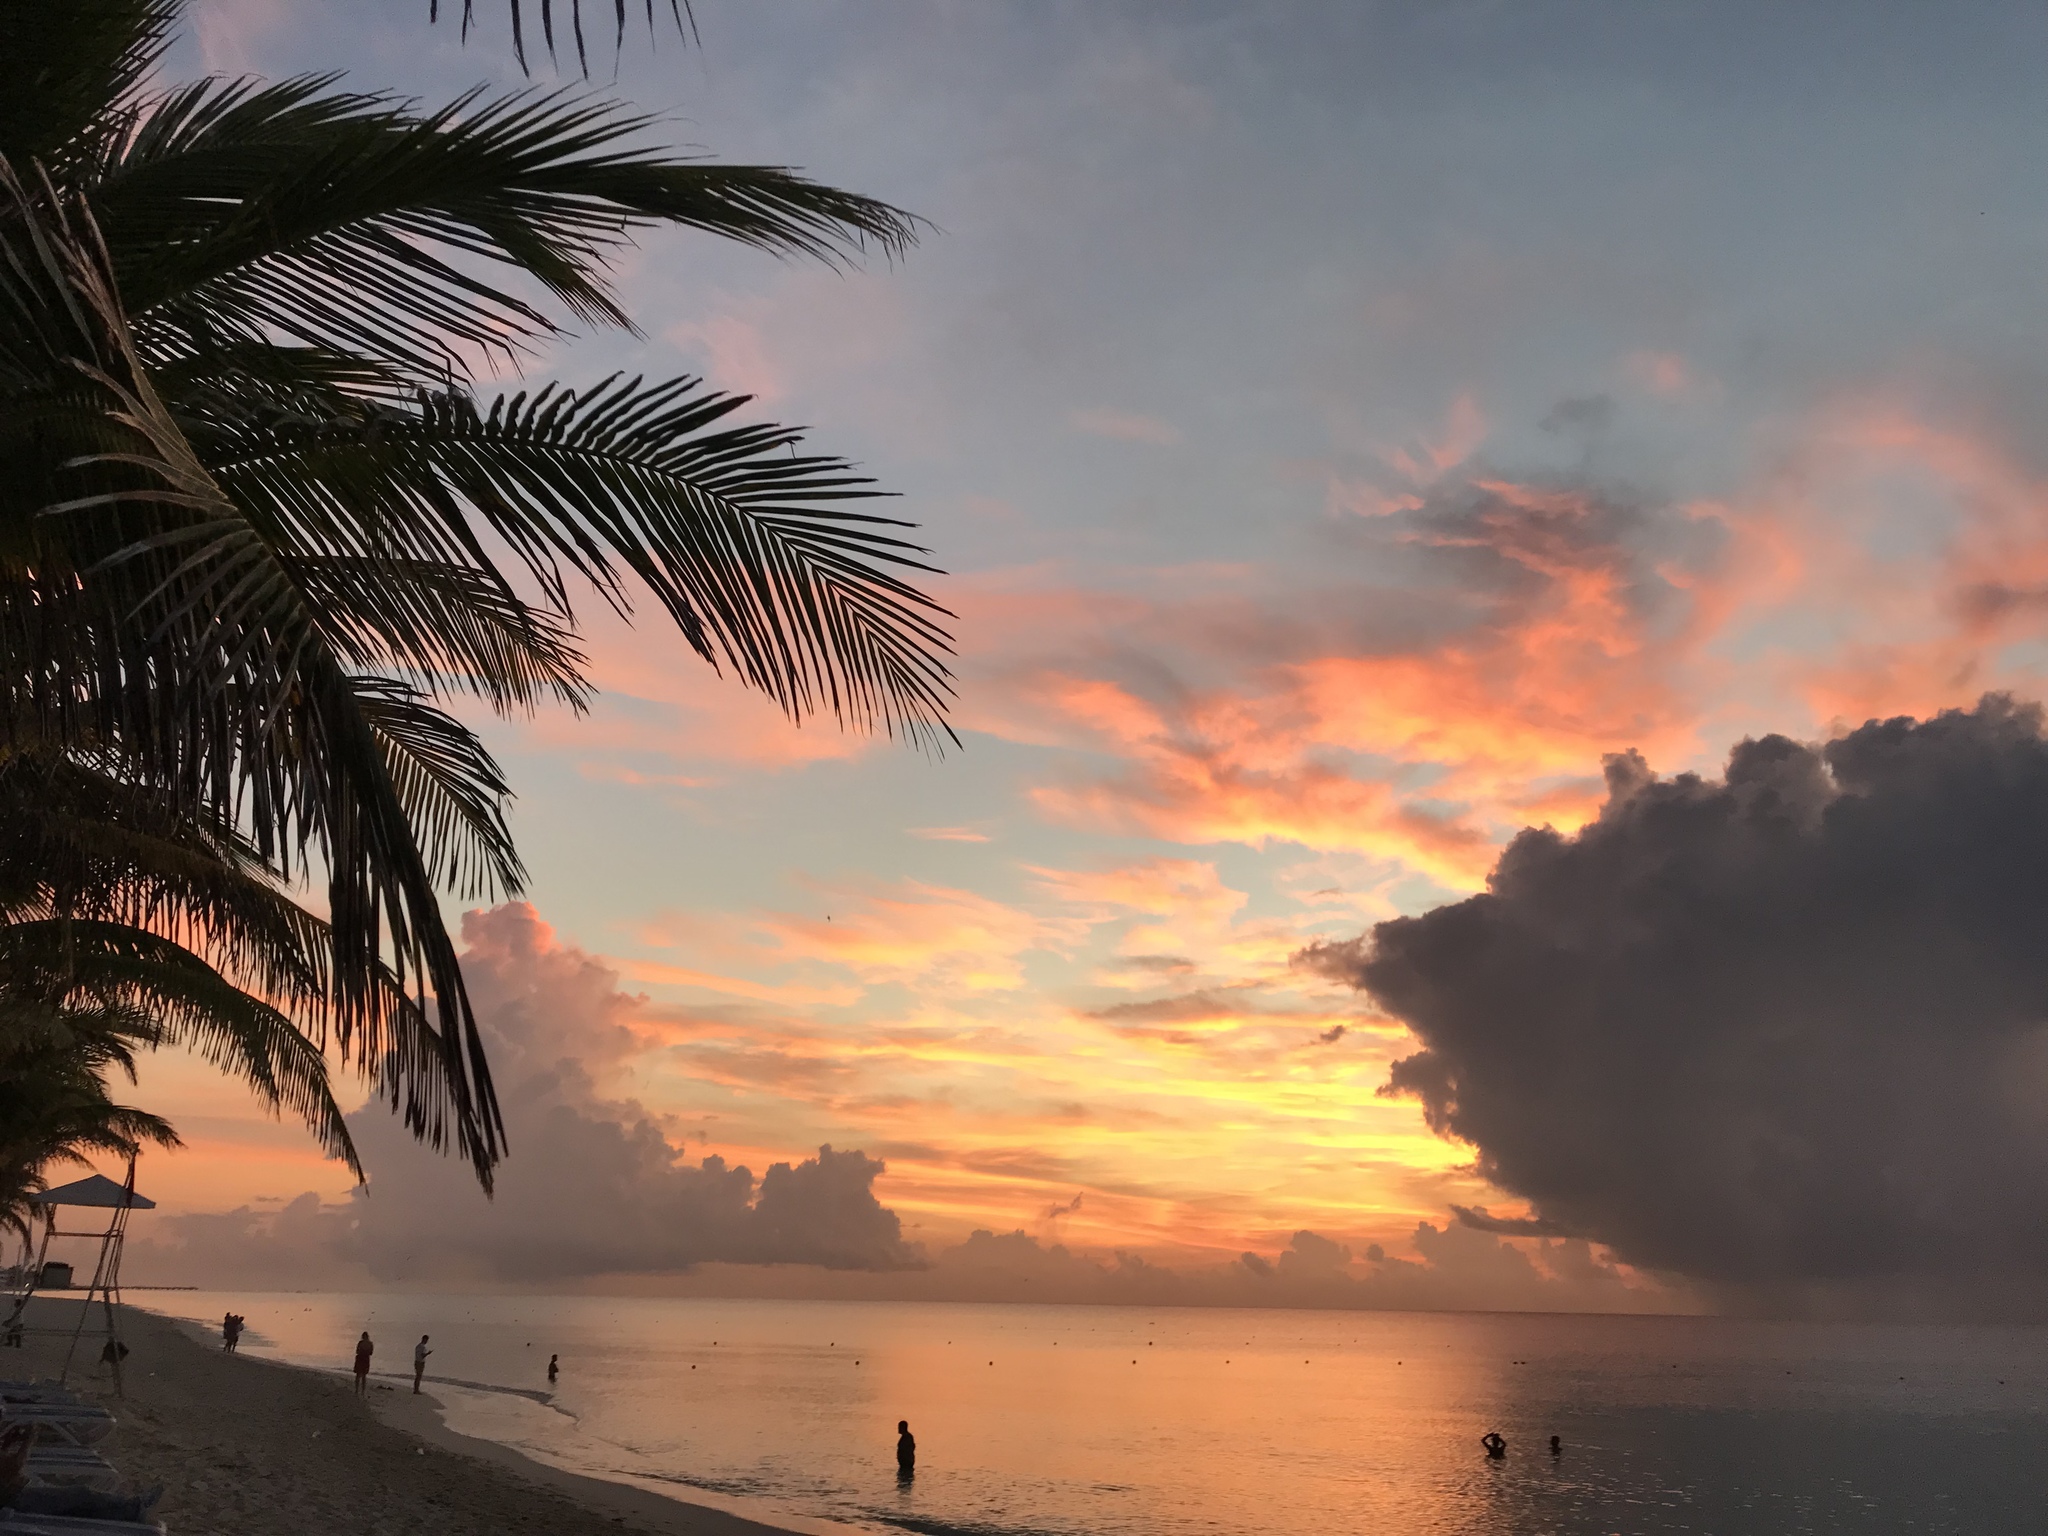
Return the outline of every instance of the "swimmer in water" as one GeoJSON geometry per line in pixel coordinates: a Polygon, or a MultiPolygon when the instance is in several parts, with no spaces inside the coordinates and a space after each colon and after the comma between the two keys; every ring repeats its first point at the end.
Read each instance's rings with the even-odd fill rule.
{"type": "Polygon", "coordinates": [[[1497,1432],[1489,1432],[1480,1442],[1491,1459],[1503,1459],[1506,1453],[1508,1442],[1497,1432]]]}

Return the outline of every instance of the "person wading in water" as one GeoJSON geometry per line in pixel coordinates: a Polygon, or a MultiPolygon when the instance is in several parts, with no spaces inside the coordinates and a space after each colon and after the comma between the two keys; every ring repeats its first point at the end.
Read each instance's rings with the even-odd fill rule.
{"type": "Polygon", "coordinates": [[[911,1479],[915,1473],[916,1443],[906,1421],[899,1421],[898,1428],[899,1434],[896,1453],[899,1479],[911,1479]]]}

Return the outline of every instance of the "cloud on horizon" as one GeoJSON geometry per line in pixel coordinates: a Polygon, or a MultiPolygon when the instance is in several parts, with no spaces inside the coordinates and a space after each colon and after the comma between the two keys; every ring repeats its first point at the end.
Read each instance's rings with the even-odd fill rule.
{"type": "Polygon", "coordinates": [[[1394,1257],[1375,1243],[1362,1252],[1312,1231],[1297,1231],[1272,1257],[1247,1251],[1228,1264],[1161,1264],[1127,1249],[1091,1255],[1019,1230],[1002,1233],[983,1228],[904,1267],[882,1269],[710,1260],[659,1270],[471,1271],[451,1268],[393,1277],[364,1262],[359,1211],[350,1204],[324,1205],[310,1192],[280,1207],[168,1218],[175,1241],[145,1239],[131,1243],[135,1272],[209,1286],[339,1289],[431,1284],[556,1285],[651,1294],[753,1296],[815,1299],[998,1302],[1074,1305],[1200,1306],[1358,1310],[1459,1310],[1670,1313],[1700,1311],[1701,1297],[1681,1284],[1622,1270],[1583,1241],[1567,1239],[1520,1246],[1460,1225],[1419,1223],[1410,1239],[1415,1258],[1394,1257]]]}
{"type": "Polygon", "coordinates": [[[635,1099],[606,1097],[598,1085],[646,1047],[635,1018],[647,1001],[619,991],[617,974],[592,956],[558,942],[531,906],[515,903],[464,916],[464,972],[488,1046],[512,1149],[488,1201],[462,1165],[419,1148],[380,1103],[349,1117],[373,1181],[338,1206],[304,1195],[274,1214],[245,1210],[167,1218],[177,1241],[134,1244],[138,1259],[172,1270],[216,1273],[354,1275],[374,1282],[539,1281],[595,1274],[670,1271],[710,1262],[889,1270],[917,1263],[896,1215],[879,1204],[872,1187],[885,1165],[861,1152],[821,1147],[813,1158],[772,1164],[761,1177],[714,1154],[692,1164],[678,1151],[662,1118],[635,1099]]]}

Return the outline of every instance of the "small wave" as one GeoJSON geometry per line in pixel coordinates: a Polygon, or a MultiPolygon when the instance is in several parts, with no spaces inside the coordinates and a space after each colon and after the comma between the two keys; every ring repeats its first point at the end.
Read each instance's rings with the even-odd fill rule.
{"type": "Polygon", "coordinates": [[[882,1524],[920,1536],[1072,1536],[1071,1532],[1046,1528],[1014,1526],[982,1522],[948,1522],[869,1508],[861,1511],[866,1517],[882,1524]]]}
{"type": "MultiPolygon", "coordinates": [[[[544,1406],[553,1407],[552,1394],[541,1390],[516,1388],[497,1384],[431,1375],[422,1378],[425,1383],[458,1387],[470,1390],[501,1395],[520,1397],[544,1406]]],[[[378,1375],[391,1375],[400,1380],[407,1379],[403,1373],[383,1373],[378,1375]]]]}
{"type": "Polygon", "coordinates": [[[766,1498],[785,1491],[766,1479],[728,1477],[724,1478],[705,1477],[633,1467],[616,1469],[619,1474],[652,1481],[674,1484],[737,1498],[766,1498]]]}

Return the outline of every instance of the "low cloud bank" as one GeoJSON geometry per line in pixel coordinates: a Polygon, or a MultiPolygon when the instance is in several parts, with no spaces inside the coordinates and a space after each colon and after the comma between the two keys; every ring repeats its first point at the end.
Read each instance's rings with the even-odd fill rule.
{"type": "Polygon", "coordinates": [[[713,1155],[692,1164],[670,1144],[656,1115],[634,1099],[605,1099],[595,1079],[640,1049],[628,1020],[642,1000],[619,991],[617,973],[580,951],[558,943],[530,906],[514,904],[464,917],[465,975],[489,1047],[514,1153],[500,1169],[495,1198],[485,1200],[465,1168],[413,1145],[398,1120],[376,1104],[349,1118],[373,1182],[338,1206],[305,1194],[280,1210],[168,1217],[154,1225],[166,1236],[130,1242],[136,1273],[285,1285],[552,1281],[591,1275],[672,1271],[710,1262],[888,1271],[919,1262],[896,1218],[872,1192],[881,1161],[826,1146],[802,1162],[774,1164],[760,1178],[713,1155]]]}
{"type": "Polygon", "coordinates": [[[980,1231],[937,1257],[931,1283],[935,1294],[974,1300],[1371,1309],[1631,1312],[1689,1310],[1698,1304],[1685,1293],[1618,1270],[1581,1241],[1542,1242],[1530,1250],[1460,1225],[1437,1226],[1422,1221],[1411,1239],[1417,1258],[1394,1257],[1375,1244],[1360,1253],[1315,1231],[1299,1230],[1273,1258],[1248,1251],[1228,1265],[1176,1269],[1121,1252],[1105,1260],[1071,1253],[1064,1246],[1043,1244],[1027,1234],[980,1231]]]}
{"type": "Polygon", "coordinates": [[[2038,1316],[2048,1313],[2048,758],[2040,710],[1992,695],[1971,711],[1872,723],[1817,748],[1774,736],[1738,745],[1722,779],[1658,779],[1635,753],[1608,759],[1605,809],[1576,836],[1526,831],[1501,856],[1486,893],[1306,954],[1305,962],[1361,988],[1413,1030],[1425,1048],[1395,1065],[1386,1091],[1417,1097],[1434,1129],[1475,1145],[1486,1177],[1534,1205],[1533,1218],[1471,1222],[1494,1232],[1563,1232],[1604,1245],[1623,1261],[1704,1281],[1724,1305],[1843,1314],[2038,1316]]]}
{"type": "Polygon", "coordinates": [[[1273,1257],[1248,1252],[1228,1264],[1177,1267],[1125,1252],[1093,1257],[1018,1231],[977,1230],[961,1243],[939,1248],[911,1267],[885,1270],[714,1260],[661,1269],[570,1265],[541,1275],[526,1265],[489,1271],[442,1267],[397,1275],[376,1272],[368,1265],[359,1206],[323,1204],[309,1192],[278,1210],[166,1217],[172,1241],[136,1242],[134,1266],[151,1280],[258,1289],[339,1289],[407,1284],[468,1285],[545,1284],[653,1294],[762,1296],[791,1298],[1357,1309],[1642,1312],[1699,1311],[1700,1299],[1685,1289],[1626,1274],[1580,1240],[1545,1241],[1526,1249],[1462,1225],[1418,1224],[1412,1240],[1417,1258],[1393,1257],[1374,1244],[1362,1253],[1312,1231],[1300,1231],[1273,1257]]]}

